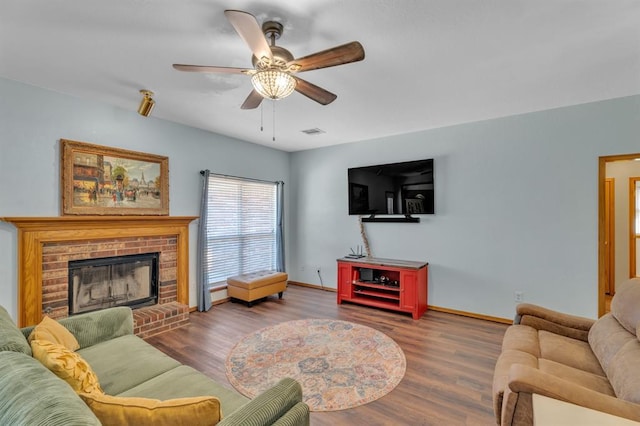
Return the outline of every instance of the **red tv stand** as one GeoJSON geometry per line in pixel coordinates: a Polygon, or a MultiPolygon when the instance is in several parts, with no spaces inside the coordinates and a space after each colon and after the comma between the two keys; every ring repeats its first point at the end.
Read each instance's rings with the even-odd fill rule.
{"type": "Polygon", "coordinates": [[[418,319],[427,311],[428,262],[421,262],[386,259],[370,257],[362,258],[344,258],[338,259],[337,303],[348,302],[402,312],[411,313],[414,320],[418,319]]]}

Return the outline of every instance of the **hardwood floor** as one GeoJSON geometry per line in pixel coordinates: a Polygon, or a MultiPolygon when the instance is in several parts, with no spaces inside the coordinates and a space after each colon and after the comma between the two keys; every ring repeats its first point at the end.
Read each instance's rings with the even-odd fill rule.
{"type": "Polygon", "coordinates": [[[214,306],[208,313],[191,313],[189,326],[148,338],[148,342],[183,363],[190,365],[231,388],[225,374],[225,360],[232,347],[244,336],[258,329],[285,321],[307,318],[330,318],[356,322],[376,329],[393,338],[403,349],[407,362],[406,376],[393,391],[378,400],[352,409],[330,412],[311,413],[311,425],[492,425],[496,424],[492,406],[492,374],[507,325],[445,313],[429,311],[419,320],[415,321],[408,315],[350,304],[336,305],[336,293],[291,285],[281,301],[275,295],[250,308],[238,303],[226,303],[214,306]]]}

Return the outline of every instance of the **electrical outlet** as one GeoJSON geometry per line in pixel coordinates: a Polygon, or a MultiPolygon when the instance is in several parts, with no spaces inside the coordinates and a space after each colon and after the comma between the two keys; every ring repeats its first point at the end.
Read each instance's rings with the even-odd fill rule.
{"type": "Polygon", "coordinates": [[[517,302],[523,302],[524,298],[524,293],[521,291],[515,291],[514,294],[514,301],[517,302]]]}

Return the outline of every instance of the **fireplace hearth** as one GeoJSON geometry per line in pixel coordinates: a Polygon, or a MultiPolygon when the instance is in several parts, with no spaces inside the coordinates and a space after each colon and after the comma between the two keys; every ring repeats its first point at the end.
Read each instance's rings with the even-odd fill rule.
{"type": "Polygon", "coordinates": [[[103,309],[116,306],[128,306],[134,309],[145,306],[153,305],[157,302],[158,282],[158,266],[159,252],[132,255],[69,261],[69,298],[69,315],[103,309]]]}

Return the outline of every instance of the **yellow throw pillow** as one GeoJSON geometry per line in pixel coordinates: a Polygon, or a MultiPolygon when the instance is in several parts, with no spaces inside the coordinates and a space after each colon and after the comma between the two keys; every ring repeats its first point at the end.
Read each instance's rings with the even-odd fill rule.
{"type": "Polygon", "coordinates": [[[43,340],[32,340],[31,345],[33,357],[39,361],[60,378],[64,380],[77,392],[92,393],[96,392],[103,393],[97,376],[86,361],[77,353],[69,350],[62,345],[43,340]]]}
{"type": "Polygon", "coordinates": [[[171,426],[209,426],[217,424],[222,416],[220,402],[217,397],[209,396],[202,397],[180,398],[162,401],[154,399],[135,397],[119,397],[102,394],[87,394],[81,393],[80,396],[104,426],[112,426],[130,425],[143,426],[147,425],[160,426],[166,425],[171,426]]]}
{"type": "Polygon", "coordinates": [[[63,345],[65,347],[71,351],[75,351],[80,348],[80,346],[75,336],[62,325],[55,320],[45,316],[42,320],[32,331],[28,338],[29,342],[36,340],[44,340],[63,345]]]}

